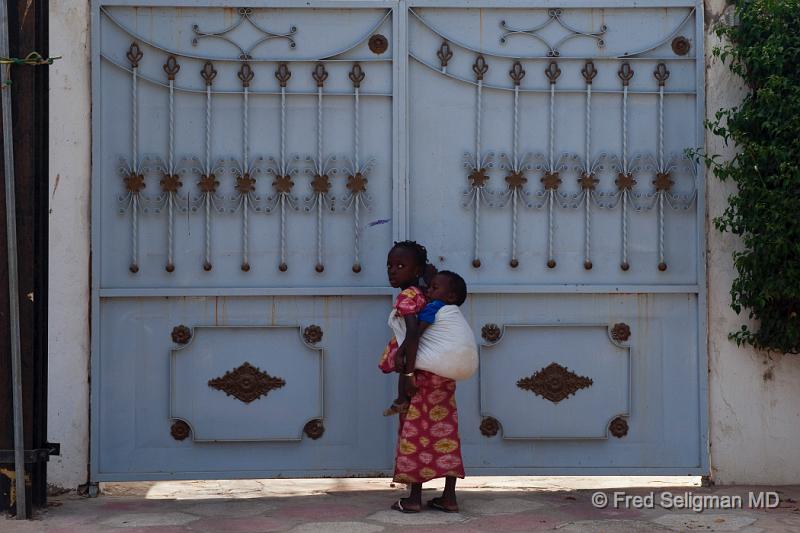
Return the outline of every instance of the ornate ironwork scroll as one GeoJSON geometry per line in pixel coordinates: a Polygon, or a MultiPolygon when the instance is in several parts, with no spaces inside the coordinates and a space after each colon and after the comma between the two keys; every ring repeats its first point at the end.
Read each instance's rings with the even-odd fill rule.
{"type": "Polygon", "coordinates": [[[291,48],[296,48],[296,43],[293,37],[298,31],[296,26],[292,25],[289,31],[284,33],[273,32],[264,28],[253,20],[253,9],[248,7],[238,8],[239,19],[229,26],[221,30],[213,31],[202,31],[197,24],[192,25],[192,30],[195,36],[191,43],[196,46],[201,38],[214,38],[223,40],[229,43],[238,49],[240,53],[239,58],[243,60],[253,59],[252,52],[263,43],[269,40],[276,39],[286,39],[291,48]],[[262,35],[256,41],[245,48],[227,35],[242,24],[247,23],[262,35]]]}
{"type": "Polygon", "coordinates": [[[481,152],[483,99],[482,94],[484,77],[489,68],[483,55],[478,55],[472,67],[477,84],[476,97],[475,150],[475,154],[465,153],[464,158],[464,165],[469,171],[468,177],[469,187],[464,194],[466,199],[465,206],[473,208],[474,219],[473,246],[474,244],[472,266],[479,269],[481,265],[480,254],[480,207],[482,203],[488,203],[486,197],[487,193],[486,182],[489,178],[488,170],[493,167],[494,154],[490,152],[485,154],[481,152]]]}
{"type": "Polygon", "coordinates": [[[591,107],[592,83],[597,74],[597,70],[592,61],[587,61],[581,72],[586,84],[585,137],[585,146],[583,171],[578,181],[581,188],[581,195],[584,208],[584,269],[589,270],[592,266],[590,247],[591,241],[591,205],[594,200],[595,187],[599,181],[596,177],[597,161],[592,162],[591,149],[591,107]]]}
{"type": "Polygon", "coordinates": [[[123,178],[125,192],[120,198],[121,209],[123,213],[129,210],[131,218],[131,259],[129,267],[130,273],[139,273],[139,258],[138,254],[139,238],[139,217],[142,211],[143,190],[146,186],[143,168],[140,165],[138,149],[139,128],[138,123],[138,71],[139,63],[143,57],[143,53],[137,42],[133,42],[130,46],[126,56],[130,64],[132,77],[131,102],[131,137],[132,141],[130,162],[123,162],[120,168],[123,178]]]}
{"type": "Polygon", "coordinates": [[[554,403],[558,403],[572,395],[581,389],[590,387],[593,383],[592,379],[579,375],[554,362],[530,376],[517,381],[517,387],[531,392],[554,403]]]}
{"type": "Polygon", "coordinates": [[[323,92],[325,83],[329,75],[323,63],[318,63],[312,73],[317,89],[317,119],[316,123],[317,143],[317,150],[316,157],[307,159],[313,168],[306,169],[306,174],[312,174],[311,189],[311,195],[305,198],[306,211],[316,210],[316,251],[317,259],[315,267],[316,272],[320,273],[324,272],[323,243],[323,209],[334,210],[334,197],[330,194],[331,188],[331,176],[336,170],[333,165],[336,160],[335,156],[324,157],[323,144],[323,134],[324,130],[323,117],[323,92]]]}
{"type": "Polygon", "coordinates": [[[547,48],[547,56],[552,57],[558,57],[560,54],[559,47],[569,40],[579,37],[585,37],[593,39],[597,42],[597,46],[603,48],[605,45],[603,38],[608,29],[604,23],[599,30],[580,30],[565,22],[562,17],[564,13],[562,9],[556,8],[547,10],[548,18],[543,23],[528,29],[513,28],[507,24],[505,20],[500,22],[500,26],[505,32],[500,38],[500,43],[505,43],[510,36],[519,35],[523,35],[534,38],[544,44],[547,48]],[[562,29],[567,30],[567,34],[555,43],[551,43],[544,38],[539,32],[553,23],[557,23],[562,29]]]}
{"type": "MultiPolygon", "coordinates": [[[[279,210],[280,219],[279,224],[280,231],[279,236],[280,258],[278,267],[279,271],[284,272],[288,270],[286,251],[286,209],[297,209],[297,198],[291,193],[295,183],[292,179],[298,172],[296,165],[290,164],[286,154],[286,116],[287,112],[286,97],[286,88],[292,74],[286,63],[280,63],[274,74],[279,83],[280,89],[280,101],[279,160],[272,157],[267,158],[267,167],[266,172],[273,177],[272,186],[275,194],[267,197],[265,211],[270,213],[276,206],[279,210]]],[[[300,159],[295,157],[292,162],[296,163],[300,159]]]]}
{"type": "Polygon", "coordinates": [[[192,159],[193,165],[191,171],[199,179],[196,183],[199,193],[192,201],[192,211],[203,210],[204,230],[204,253],[203,270],[210,271],[213,267],[211,260],[212,210],[216,212],[224,212],[225,208],[222,202],[222,198],[217,191],[220,184],[218,178],[225,168],[220,164],[212,167],[211,139],[212,109],[212,86],[218,72],[210,61],[206,61],[200,73],[205,85],[205,128],[204,159],[202,163],[196,159],[192,159]]]}
{"type": "Polygon", "coordinates": [[[367,192],[368,177],[374,165],[373,159],[362,162],[360,154],[360,89],[366,75],[359,63],[355,63],[350,71],[349,76],[354,88],[354,133],[353,158],[346,161],[347,167],[347,193],[344,199],[344,209],[353,209],[354,231],[354,262],[352,268],[353,273],[361,273],[360,250],[360,236],[361,232],[360,215],[360,208],[368,209],[369,203],[371,199],[367,192]]]}
{"type": "Polygon", "coordinates": [[[520,62],[516,60],[513,64],[509,74],[514,86],[513,101],[512,151],[510,156],[501,153],[501,168],[507,172],[505,179],[507,186],[506,194],[510,197],[512,217],[511,255],[509,263],[510,268],[516,268],[519,264],[517,252],[518,204],[522,196],[526,194],[524,189],[527,179],[525,172],[531,169],[530,154],[519,155],[519,91],[521,82],[526,73],[520,62]]]}
{"type": "Polygon", "coordinates": [[[232,396],[245,403],[249,403],[256,400],[262,396],[266,396],[270,391],[281,388],[286,384],[285,380],[279,377],[274,377],[245,361],[241,366],[226,372],[223,376],[208,380],[208,386],[224,392],[229,396],[232,396]]]}

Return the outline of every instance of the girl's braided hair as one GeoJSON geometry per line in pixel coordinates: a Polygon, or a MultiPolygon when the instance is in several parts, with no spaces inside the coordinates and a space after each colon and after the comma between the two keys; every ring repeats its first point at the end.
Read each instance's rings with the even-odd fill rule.
{"type": "Polygon", "coordinates": [[[395,242],[392,249],[403,249],[411,251],[414,255],[418,266],[424,271],[428,262],[427,249],[423,246],[415,241],[407,240],[403,241],[395,242]]]}

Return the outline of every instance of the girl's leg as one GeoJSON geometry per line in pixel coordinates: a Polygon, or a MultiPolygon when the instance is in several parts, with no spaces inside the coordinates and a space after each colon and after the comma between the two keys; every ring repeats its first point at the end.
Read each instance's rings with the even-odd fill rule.
{"type": "Polygon", "coordinates": [[[442,496],[434,498],[428,501],[428,506],[431,508],[448,512],[457,512],[459,511],[455,490],[456,482],[457,478],[449,475],[446,479],[445,485],[442,496]]]}
{"type": "Polygon", "coordinates": [[[422,505],[421,497],[422,483],[411,483],[410,486],[410,492],[408,497],[402,499],[401,502],[404,508],[408,509],[412,509],[420,510],[422,505]]]}
{"type": "Polygon", "coordinates": [[[397,396],[389,407],[384,410],[384,416],[391,416],[397,414],[401,414],[406,412],[408,408],[409,402],[408,394],[406,388],[406,381],[402,375],[398,375],[398,391],[397,396]]]}

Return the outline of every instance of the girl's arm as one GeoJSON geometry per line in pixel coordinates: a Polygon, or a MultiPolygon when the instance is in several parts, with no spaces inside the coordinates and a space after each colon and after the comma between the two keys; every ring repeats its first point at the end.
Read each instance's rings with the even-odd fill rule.
{"type": "Polygon", "coordinates": [[[417,316],[414,314],[404,316],[406,328],[406,335],[403,343],[405,355],[405,373],[413,372],[415,368],[420,332],[420,325],[417,316]]]}

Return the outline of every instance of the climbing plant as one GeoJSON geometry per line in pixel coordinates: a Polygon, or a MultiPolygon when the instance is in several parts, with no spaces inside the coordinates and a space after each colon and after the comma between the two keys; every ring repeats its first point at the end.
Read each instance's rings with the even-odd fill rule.
{"type": "Polygon", "coordinates": [[[731,287],[732,307],[740,315],[744,309],[756,326],[743,325],[729,336],[739,345],[746,344],[769,351],[800,353],[800,0],[737,0],[734,21],[720,24],[714,29],[724,42],[712,52],[746,83],[749,92],[738,106],[719,110],[707,125],[711,132],[736,147],[736,156],[728,160],[713,154],[707,154],[704,159],[719,179],[733,181],[738,187],[723,214],[714,220],[715,228],[740,236],[744,248],[732,254],[738,275],[731,287]]]}

